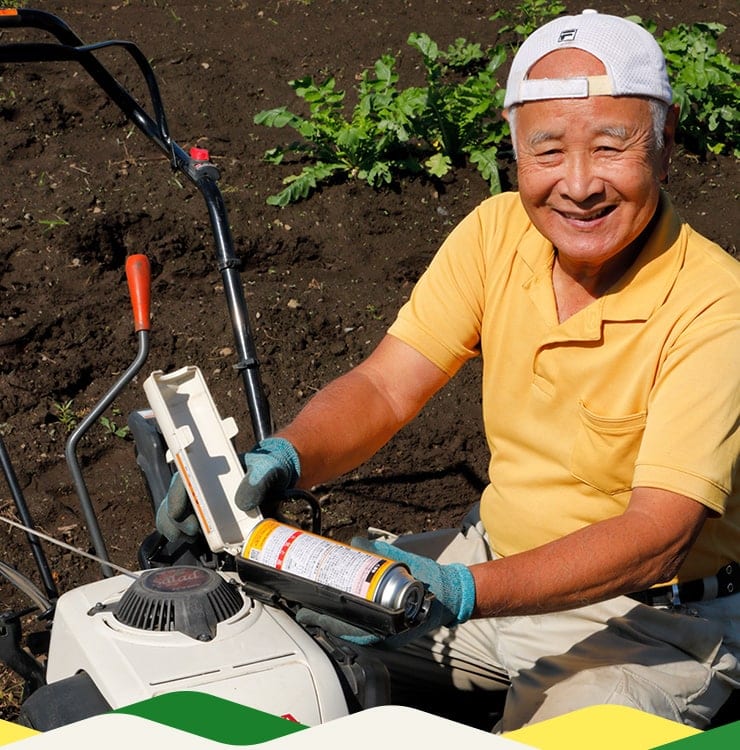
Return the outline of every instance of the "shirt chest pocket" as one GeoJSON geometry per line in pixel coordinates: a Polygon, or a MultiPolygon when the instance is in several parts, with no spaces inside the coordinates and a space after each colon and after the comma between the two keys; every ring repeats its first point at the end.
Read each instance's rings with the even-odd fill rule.
{"type": "Polygon", "coordinates": [[[579,422],[571,456],[571,472],[574,477],[607,494],[617,494],[631,489],[634,466],[641,442],[646,422],[647,412],[640,412],[619,417],[606,417],[598,415],[586,408],[583,402],[579,402],[579,422]]]}

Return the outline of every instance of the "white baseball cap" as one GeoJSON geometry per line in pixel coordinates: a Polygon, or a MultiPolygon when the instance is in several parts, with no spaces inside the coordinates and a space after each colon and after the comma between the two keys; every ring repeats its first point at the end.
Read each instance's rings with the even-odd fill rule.
{"type": "Polygon", "coordinates": [[[672,100],[672,91],[667,75],[665,58],[654,36],[637,24],[624,18],[599,13],[594,10],[584,10],[581,15],[561,17],[549,22],[532,33],[523,43],[514,57],[507,83],[503,108],[529,101],[558,98],[583,98],[594,95],[622,96],[627,95],[649,97],[670,104],[672,100]],[[606,70],[606,75],[557,79],[526,79],[533,65],[550,52],[565,48],[576,48],[590,53],[602,62],[606,70]]]}

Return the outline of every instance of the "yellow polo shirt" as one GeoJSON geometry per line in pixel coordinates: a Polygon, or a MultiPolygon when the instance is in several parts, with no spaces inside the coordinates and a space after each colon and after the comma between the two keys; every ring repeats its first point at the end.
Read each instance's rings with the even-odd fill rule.
{"type": "Polygon", "coordinates": [[[482,394],[483,422],[490,450],[489,481],[481,500],[482,517],[496,553],[505,556],[539,546],[584,526],[624,512],[633,487],[648,486],[679,492],[704,504],[713,511],[678,576],[681,581],[713,574],[727,561],[740,559],[740,431],[740,262],[680,221],[666,195],[661,198],[661,217],[641,254],[622,279],[603,296],[560,324],[551,283],[554,248],[532,225],[516,193],[505,193],[485,201],[455,228],[420,279],[389,331],[453,376],[467,359],[483,355],[482,394]]]}

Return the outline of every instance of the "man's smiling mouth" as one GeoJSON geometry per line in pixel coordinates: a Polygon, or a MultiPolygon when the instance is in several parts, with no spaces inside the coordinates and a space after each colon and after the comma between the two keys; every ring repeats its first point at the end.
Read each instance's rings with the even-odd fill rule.
{"type": "Polygon", "coordinates": [[[577,213],[566,211],[557,211],[564,218],[571,221],[588,222],[595,221],[604,217],[612,212],[615,208],[615,206],[607,206],[597,211],[593,211],[585,213],[577,213]]]}

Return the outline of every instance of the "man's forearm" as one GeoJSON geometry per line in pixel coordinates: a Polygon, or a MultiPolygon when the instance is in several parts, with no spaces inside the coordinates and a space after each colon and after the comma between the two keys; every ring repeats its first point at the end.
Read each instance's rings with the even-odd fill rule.
{"type": "Polygon", "coordinates": [[[351,371],[317,393],[308,403],[291,424],[276,434],[291,441],[299,454],[301,465],[300,487],[308,488],[333,479],[354,468],[369,458],[390,439],[401,425],[383,397],[378,394],[374,386],[361,372],[351,371]]]}
{"type": "Polygon", "coordinates": [[[706,509],[696,501],[668,492],[638,488],[636,503],[622,515],[589,526],[533,550],[471,567],[476,586],[475,617],[545,613],[578,607],[622,594],[644,589],[670,579],[674,575],[700,530],[707,513],[706,509]]]}

